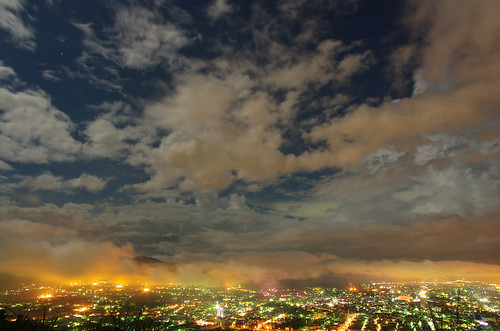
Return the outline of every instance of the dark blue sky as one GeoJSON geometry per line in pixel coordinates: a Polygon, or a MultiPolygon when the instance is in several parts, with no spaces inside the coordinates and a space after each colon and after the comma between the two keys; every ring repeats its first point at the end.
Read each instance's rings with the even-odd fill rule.
{"type": "Polygon", "coordinates": [[[489,279],[500,274],[496,252],[499,248],[498,201],[500,182],[498,120],[500,73],[498,62],[500,25],[495,17],[500,5],[493,1],[302,1],[33,1],[13,0],[0,4],[0,240],[0,273],[13,277],[24,276],[54,280],[112,278],[211,283],[234,282],[273,285],[280,279],[327,279],[329,275],[360,279],[457,278],[474,269],[473,278],[489,279]],[[151,256],[166,263],[149,267],[135,262],[136,256],[151,256]],[[31,262],[44,256],[47,266],[31,262]]]}

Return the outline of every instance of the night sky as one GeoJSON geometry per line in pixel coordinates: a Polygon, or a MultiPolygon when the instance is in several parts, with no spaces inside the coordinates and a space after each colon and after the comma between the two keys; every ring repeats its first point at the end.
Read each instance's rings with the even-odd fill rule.
{"type": "Polygon", "coordinates": [[[461,279],[500,281],[500,0],[284,0],[280,1],[184,0],[111,1],[0,0],[0,279],[27,279],[35,281],[89,281],[104,280],[220,285],[245,284],[267,287],[291,284],[334,285],[352,281],[461,279]]]}

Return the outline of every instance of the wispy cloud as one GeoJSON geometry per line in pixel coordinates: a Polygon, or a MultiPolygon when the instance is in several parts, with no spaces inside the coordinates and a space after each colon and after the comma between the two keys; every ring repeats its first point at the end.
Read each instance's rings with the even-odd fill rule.
{"type": "Polygon", "coordinates": [[[35,33],[31,27],[25,22],[27,15],[22,15],[25,13],[24,0],[10,0],[0,2],[0,28],[9,32],[12,39],[12,42],[15,46],[27,49],[27,50],[34,51],[36,47],[35,33]]]}
{"type": "MultiPolygon", "coordinates": [[[[168,21],[156,11],[140,6],[119,6],[115,8],[115,16],[114,25],[101,32],[102,38],[97,36],[91,24],[75,24],[85,35],[83,43],[90,56],[98,56],[110,61],[119,66],[135,69],[143,69],[157,65],[174,65],[179,58],[178,50],[192,42],[196,36],[183,29],[176,26],[168,21]]],[[[92,61],[92,58],[82,58],[82,61],[92,61]]]]}

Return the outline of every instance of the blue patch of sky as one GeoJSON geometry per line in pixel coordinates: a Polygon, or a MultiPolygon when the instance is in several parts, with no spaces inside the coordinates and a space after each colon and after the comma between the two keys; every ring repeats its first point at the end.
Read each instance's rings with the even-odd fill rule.
{"type": "Polygon", "coordinates": [[[304,153],[304,152],[327,148],[326,141],[312,142],[308,139],[304,139],[304,137],[299,129],[291,127],[282,132],[282,136],[284,140],[283,144],[279,147],[279,151],[284,154],[292,154],[298,156],[304,153]]]}

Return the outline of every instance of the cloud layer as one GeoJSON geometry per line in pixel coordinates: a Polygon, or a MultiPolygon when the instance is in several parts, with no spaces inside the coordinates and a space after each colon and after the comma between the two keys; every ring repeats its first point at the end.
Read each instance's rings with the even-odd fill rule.
{"type": "Polygon", "coordinates": [[[240,282],[274,287],[282,281],[320,282],[470,278],[498,281],[500,238],[498,199],[500,192],[499,88],[500,84],[498,2],[486,0],[405,1],[400,7],[382,8],[374,15],[370,4],[356,1],[320,2],[282,1],[274,5],[259,1],[243,4],[219,0],[199,4],[125,1],[94,5],[98,17],[89,17],[75,4],[64,6],[41,4],[36,7],[20,0],[0,4],[1,29],[7,44],[15,44],[0,60],[0,273],[58,280],[126,279],[210,284],[240,282]],[[53,34],[41,28],[47,12],[66,24],[53,34]],[[149,266],[141,257],[151,257],[165,262],[149,266]]]}

